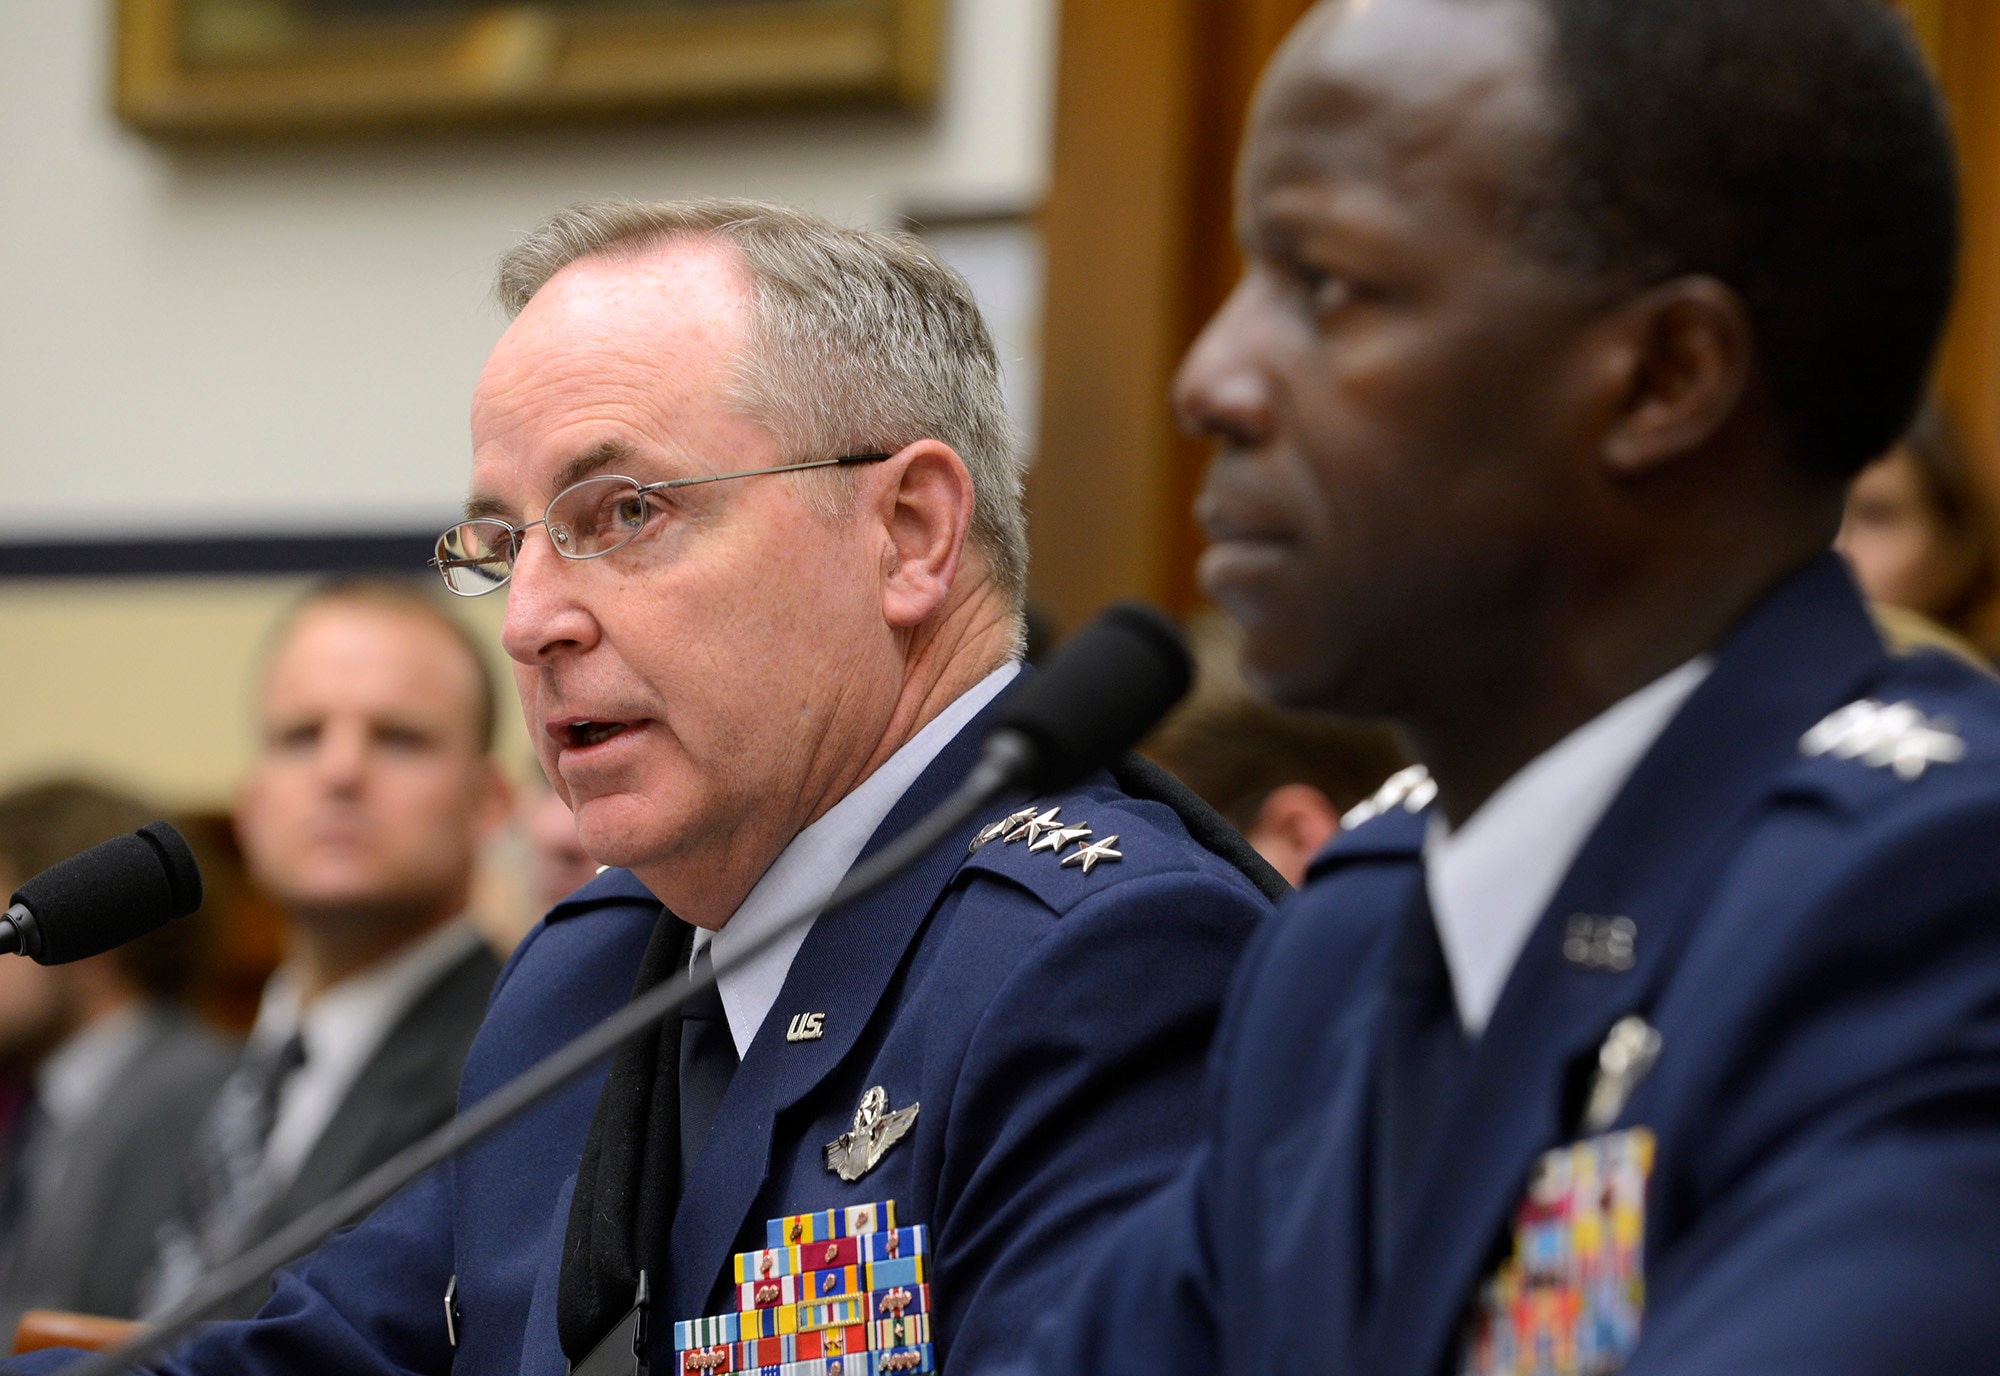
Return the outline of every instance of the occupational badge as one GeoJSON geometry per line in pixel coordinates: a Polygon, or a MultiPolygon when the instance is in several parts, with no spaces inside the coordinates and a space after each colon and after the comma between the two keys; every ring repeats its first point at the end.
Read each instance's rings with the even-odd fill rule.
{"type": "Polygon", "coordinates": [[[891,1110],[885,1088],[876,1085],[865,1093],[854,1116],[852,1128],[824,1147],[825,1167],[849,1183],[857,1181],[874,1168],[888,1151],[907,1134],[917,1117],[920,1105],[914,1102],[902,1109],[891,1110]]]}

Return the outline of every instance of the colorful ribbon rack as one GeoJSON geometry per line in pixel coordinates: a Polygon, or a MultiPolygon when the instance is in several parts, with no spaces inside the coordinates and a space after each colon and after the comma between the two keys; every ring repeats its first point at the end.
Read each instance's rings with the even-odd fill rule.
{"type": "Polygon", "coordinates": [[[772,1219],[767,1226],[767,1249],[735,1255],[731,1266],[738,1299],[736,1312],[679,1322],[673,1332],[681,1376],[721,1376],[725,1373],[754,1373],[758,1376],[898,1376],[935,1370],[930,1330],[930,1292],[925,1278],[926,1228],[919,1226],[897,1228],[893,1201],[772,1219]]]}

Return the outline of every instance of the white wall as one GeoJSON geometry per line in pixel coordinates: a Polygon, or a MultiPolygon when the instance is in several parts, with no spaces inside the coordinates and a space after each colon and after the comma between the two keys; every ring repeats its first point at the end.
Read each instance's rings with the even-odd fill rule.
{"type": "Polygon", "coordinates": [[[204,150],[162,148],[121,128],[109,113],[110,0],[0,0],[0,539],[293,527],[426,526],[458,506],[468,461],[465,413],[471,384],[502,322],[486,296],[490,265],[516,235],[553,208],[594,195],[750,194],[795,202],[847,221],[887,221],[908,209],[1032,207],[1048,175],[1056,0],[953,0],[943,102],[930,118],[833,112],[702,119],[616,128],[204,150]]]}

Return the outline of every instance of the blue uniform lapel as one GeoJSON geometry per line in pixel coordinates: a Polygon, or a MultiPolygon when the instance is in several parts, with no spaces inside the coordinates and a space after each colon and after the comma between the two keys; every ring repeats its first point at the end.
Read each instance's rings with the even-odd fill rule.
{"type": "Polygon", "coordinates": [[[1370,1163],[1370,1062],[1383,1017],[1389,925],[1375,924],[1374,938],[1357,948],[1358,913],[1398,915],[1413,901],[1423,873],[1420,863],[1427,818],[1397,808],[1366,826],[1340,835],[1312,863],[1300,918],[1318,926],[1309,954],[1298,963],[1311,971],[1353,969],[1356,995],[1337,1008],[1326,1038],[1337,1063],[1322,1079],[1333,1089],[1323,1112],[1304,1119],[1265,1153],[1267,1241],[1264,1283],[1278,1289],[1295,1282],[1302,1269],[1323,1264],[1353,1284],[1333,1283],[1321,1303],[1293,1307],[1275,1318],[1290,1331],[1269,1335],[1277,1351],[1324,1352],[1329,1333],[1350,1341],[1368,1310],[1373,1203],[1370,1163]],[[1310,1181],[1308,1189],[1294,1194],[1294,1181],[1310,1181]]]}
{"type": "MultiPolygon", "coordinates": [[[[811,1092],[854,1048],[912,943],[967,855],[965,844],[983,819],[966,823],[962,839],[945,841],[897,877],[847,907],[822,914],[801,947],[777,1001],[731,1083],[700,1160],[684,1194],[672,1228],[666,1311],[679,1316],[700,1313],[769,1172],[776,1116],[811,1092]],[[824,1036],[815,1042],[787,1044],[784,1031],[791,1010],[824,1011],[824,1036]]],[[[946,799],[966,777],[976,759],[987,719],[1007,697],[1004,693],[949,742],[892,811],[861,854],[872,854],[946,799]]]]}
{"type": "Polygon", "coordinates": [[[1842,563],[1829,554],[1786,581],[1730,634],[1713,672],[1650,750],[1588,841],[1524,949],[1476,1054],[1465,1099],[1434,1147],[1408,1246],[1396,1261],[1362,1335],[1360,1369],[1383,1376],[1433,1376],[1445,1361],[1465,1304],[1490,1266],[1535,1158],[1575,1133],[1572,1064],[1593,1056],[1612,1023],[1645,1005],[1732,850],[1746,815],[1768,796],[1805,731],[1857,693],[1886,657],[1842,563]],[[1629,916],[1639,928],[1635,967],[1622,974],[1593,973],[1566,964],[1560,952],[1568,919],[1574,913],[1629,916]]]}

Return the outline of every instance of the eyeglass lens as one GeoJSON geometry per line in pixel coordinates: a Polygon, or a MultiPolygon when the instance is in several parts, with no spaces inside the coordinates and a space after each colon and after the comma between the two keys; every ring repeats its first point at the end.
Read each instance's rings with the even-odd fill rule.
{"type": "MultiPolygon", "coordinates": [[[[651,511],[648,497],[636,480],[609,475],[584,480],[559,493],[544,513],[544,524],[559,553],[570,559],[591,559],[624,545],[643,529],[651,511]]],[[[447,531],[438,541],[437,562],[451,591],[472,597],[506,584],[521,544],[522,532],[498,519],[477,519],[461,523],[447,531]]]]}

